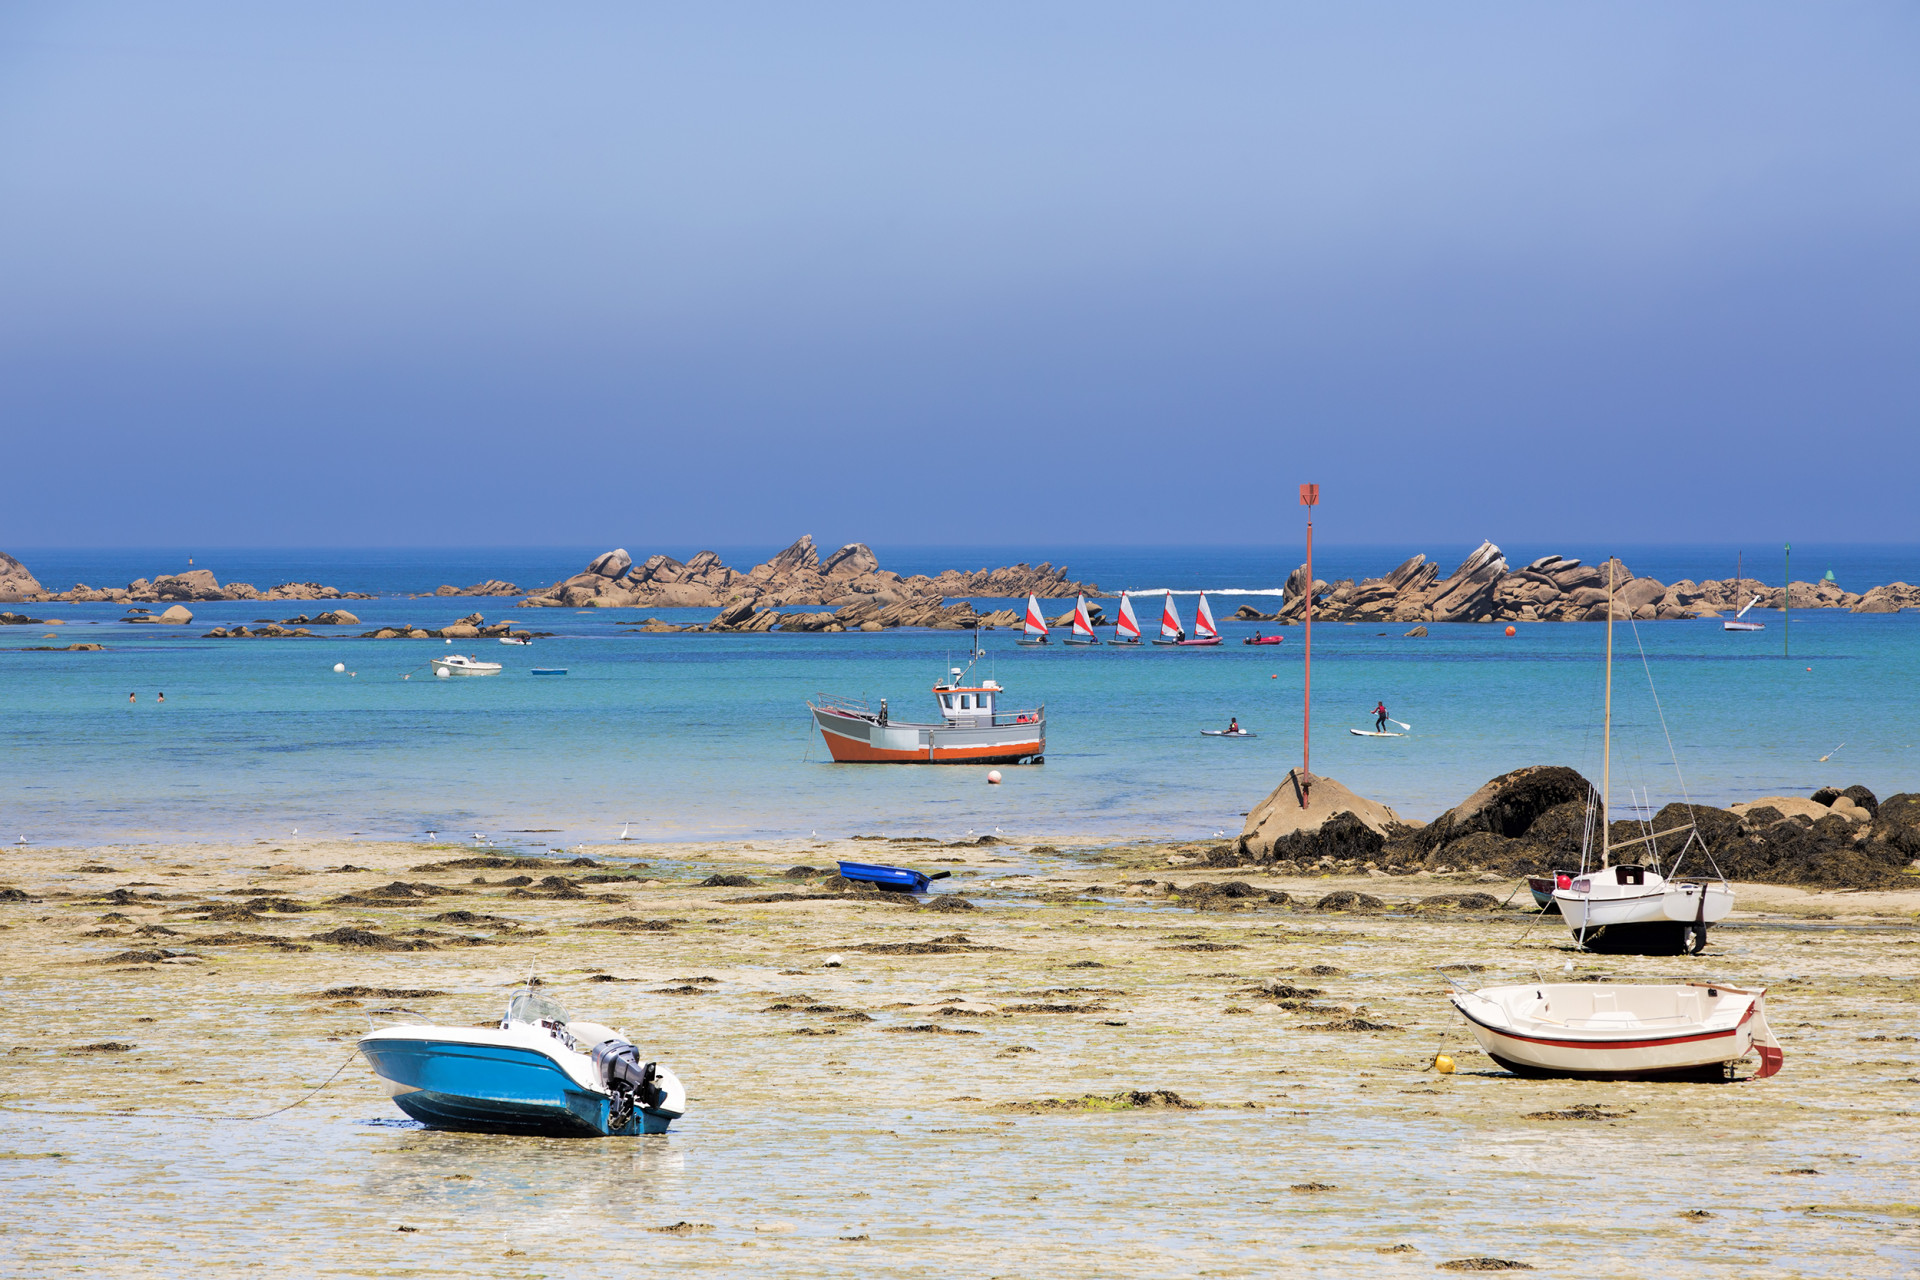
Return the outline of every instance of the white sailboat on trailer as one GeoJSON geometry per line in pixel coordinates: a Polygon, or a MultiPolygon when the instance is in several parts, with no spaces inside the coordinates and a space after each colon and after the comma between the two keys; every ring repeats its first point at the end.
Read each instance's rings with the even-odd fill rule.
{"type": "Polygon", "coordinates": [[[1027,604],[1022,637],[1017,643],[1026,646],[1048,645],[1049,629],[1040,609],[1036,596],[1030,593],[1027,604]]]}
{"type": "Polygon", "coordinates": [[[1551,894],[1578,946],[1588,950],[1641,955],[1697,953],[1705,946],[1708,926],[1728,916],[1733,904],[1733,890],[1722,876],[1717,882],[1673,880],[1660,873],[1659,839],[1684,833],[1687,838],[1673,861],[1675,870],[1696,843],[1711,858],[1693,821],[1656,832],[1644,821],[1643,832],[1616,843],[1612,838],[1610,825],[1613,569],[1609,564],[1602,787],[1597,798],[1599,869],[1587,870],[1593,841],[1593,804],[1589,809],[1589,830],[1580,873],[1551,894]],[[1646,863],[1612,863],[1613,852],[1645,848],[1646,863]]]}
{"type": "Polygon", "coordinates": [[[1136,646],[1141,643],[1141,630],[1128,593],[1123,590],[1120,599],[1114,637],[1109,643],[1116,645],[1127,645],[1136,646]]]}
{"type": "Polygon", "coordinates": [[[1071,635],[1066,639],[1065,644],[1078,646],[1097,645],[1102,643],[1094,630],[1084,595],[1077,595],[1073,613],[1071,635]]]}
{"type": "Polygon", "coordinates": [[[1196,613],[1195,636],[1182,642],[1183,646],[1217,646],[1222,642],[1206,596],[1203,591],[1199,596],[1196,613]]]}
{"type": "Polygon", "coordinates": [[[1178,613],[1173,595],[1170,591],[1166,596],[1160,626],[1160,636],[1152,642],[1156,645],[1163,646],[1178,645],[1185,640],[1186,634],[1178,613]]]}

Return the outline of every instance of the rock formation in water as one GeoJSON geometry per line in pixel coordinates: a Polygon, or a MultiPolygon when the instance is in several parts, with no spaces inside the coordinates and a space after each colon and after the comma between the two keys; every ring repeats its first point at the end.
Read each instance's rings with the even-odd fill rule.
{"type": "MultiPolygon", "coordinates": [[[[1418,554],[1379,578],[1313,582],[1314,617],[1331,621],[1440,622],[1605,621],[1608,571],[1613,570],[1614,618],[1647,621],[1721,616],[1758,597],[1755,608],[1779,609],[1785,592],[1747,579],[1665,582],[1638,576],[1617,559],[1593,566],[1560,556],[1541,557],[1515,572],[1495,545],[1485,541],[1445,579],[1439,577],[1439,566],[1418,554]]],[[[1856,612],[1891,612],[1920,605],[1920,589],[1900,582],[1874,588],[1863,594],[1847,593],[1831,581],[1792,583],[1791,602],[1793,609],[1846,608],[1856,612]]],[[[1300,566],[1288,577],[1279,613],[1266,616],[1245,605],[1235,614],[1242,619],[1294,623],[1304,619],[1307,595],[1305,566],[1300,566]]]]}
{"type": "Polygon", "coordinates": [[[904,576],[881,568],[875,555],[865,544],[850,543],[822,559],[810,536],[803,536],[769,560],[743,573],[728,566],[713,551],[702,551],[685,563],[657,554],[637,564],[623,548],[596,557],[584,571],[520,601],[525,607],[713,607],[725,610],[712,629],[766,629],[740,626],[757,613],[792,606],[827,607],[844,630],[877,619],[889,609],[904,605],[917,616],[942,608],[957,610],[967,606],[943,606],[944,598],[959,596],[1012,597],[1030,593],[1051,598],[1098,591],[1094,585],[1069,581],[1064,567],[1019,565],[971,572],[947,571],[932,579],[924,575],[904,576]]]}
{"type": "Polygon", "coordinates": [[[124,588],[94,588],[82,583],[65,592],[48,592],[12,557],[0,555],[0,599],[75,602],[170,602],[374,599],[372,595],[348,592],[313,582],[279,584],[264,592],[249,583],[237,582],[222,585],[211,570],[194,569],[178,574],[136,579],[124,588]],[[8,582],[31,583],[32,592],[9,596],[8,582]]]}
{"type": "Polygon", "coordinates": [[[9,555],[0,552],[0,602],[33,601],[45,598],[40,584],[21,562],[9,555]]]}

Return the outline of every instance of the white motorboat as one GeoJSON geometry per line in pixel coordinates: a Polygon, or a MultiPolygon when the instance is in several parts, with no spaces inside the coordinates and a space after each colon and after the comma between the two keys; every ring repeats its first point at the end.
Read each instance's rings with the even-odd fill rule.
{"type": "Polygon", "coordinates": [[[1765,1018],[1764,988],[1745,988],[1702,982],[1654,984],[1544,983],[1455,991],[1450,997],[1484,1051],[1501,1066],[1522,1075],[1610,1079],[1679,1078],[1726,1079],[1731,1064],[1756,1052],[1760,1061],[1753,1078],[1767,1078],[1780,1070],[1784,1055],[1765,1018]]]}
{"type": "Polygon", "coordinates": [[[1732,886],[1716,872],[1717,882],[1701,880],[1680,881],[1662,873],[1659,841],[1664,837],[1686,835],[1674,862],[1675,871],[1696,844],[1711,863],[1711,855],[1692,820],[1655,832],[1650,822],[1643,822],[1641,832],[1614,842],[1610,819],[1613,626],[1612,616],[1613,574],[1609,564],[1602,786],[1597,796],[1589,795],[1581,869],[1578,873],[1556,872],[1551,897],[1579,947],[1587,950],[1640,955],[1699,953],[1706,944],[1708,926],[1725,918],[1734,906],[1732,886]],[[1643,850],[1645,863],[1613,862],[1615,852],[1643,850]],[[1589,870],[1597,834],[1599,868],[1589,870]]]}
{"type": "Polygon", "coordinates": [[[531,639],[512,636],[503,636],[499,638],[498,642],[502,644],[513,645],[530,645],[531,639]]]}
{"type": "Polygon", "coordinates": [[[448,675],[486,675],[497,674],[503,669],[501,664],[478,661],[470,656],[455,654],[451,654],[429,660],[437,674],[443,672],[448,675]]]}

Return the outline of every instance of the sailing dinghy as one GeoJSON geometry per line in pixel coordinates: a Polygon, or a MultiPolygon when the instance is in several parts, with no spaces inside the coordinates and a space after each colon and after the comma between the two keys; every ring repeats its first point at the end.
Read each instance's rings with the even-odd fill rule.
{"type": "Polygon", "coordinates": [[[1160,627],[1160,637],[1153,641],[1154,645],[1165,646],[1178,645],[1184,641],[1186,633],[1180,619],[1173,595],[1169,592],[1166,596],[1160,627]]]}
{"type": "Polygon", "coordinates": [[[1066,639],[1065,644],[1078,646],[1097,645],[1102,643],[1094,631],[1084,595],[1078,595],[1073,613],[1071,635],[1066,639]]]}
{"type": "Polygon", "coordinates": [[[1120,599],[1114,637],[1109,643],[1116,645],[1125,645],[1138,646],[1141,642],[1141,631],[1130,597],[1123,589],[1120,599]]]}
{"type": "MultiPolygon", "coordinates": [[[[1734,618],[1723,622],[1723,631],[1749,632],[1765,630],[1765,623],[1746,621],[1746,615],[1751,608],[1760,601],[1762,595],[1756,594],[1747,603],[1739,609],[1734,618]]],[[[1740,557],[1737,555],[1736,572],[1735,600],[1744,592],[1744,581],[1740,557]]]]}
{"type": "Polygon", "coordinates": [[[1196,613],[1195,636],[1180,643],[1184,646],[1217,646],[1222,642],[1206,596],[1203,591],[1199,596],[1196,613]]]}
{"type": "Polygon", "coordinates": [[[1041,612],[1036,597],[1030,593],[1027,605],[1022,637],[1017,643],[1024,646],[1036,646],[1049,644],[1048,626],[1041,612]]]}

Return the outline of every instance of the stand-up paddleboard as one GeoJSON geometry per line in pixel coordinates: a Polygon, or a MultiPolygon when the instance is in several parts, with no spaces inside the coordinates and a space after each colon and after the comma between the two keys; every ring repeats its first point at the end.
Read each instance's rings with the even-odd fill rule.
{"type": "Polygon", "coordinates": [[[1379,737],[1397,737],[1408,736],[1404,733],[1389,731],[1368,731],[1356,729],[1350,729],[1350,733],[1356,736],[1379,737]]]}
{"type": "Polygon", "coordinates": [[[1257,738],[1259,734],[1247,731],[1209,730],[1203,730],[1200,735],[1205,736],[1239,739],[1248,739],[1257,738]]]}

